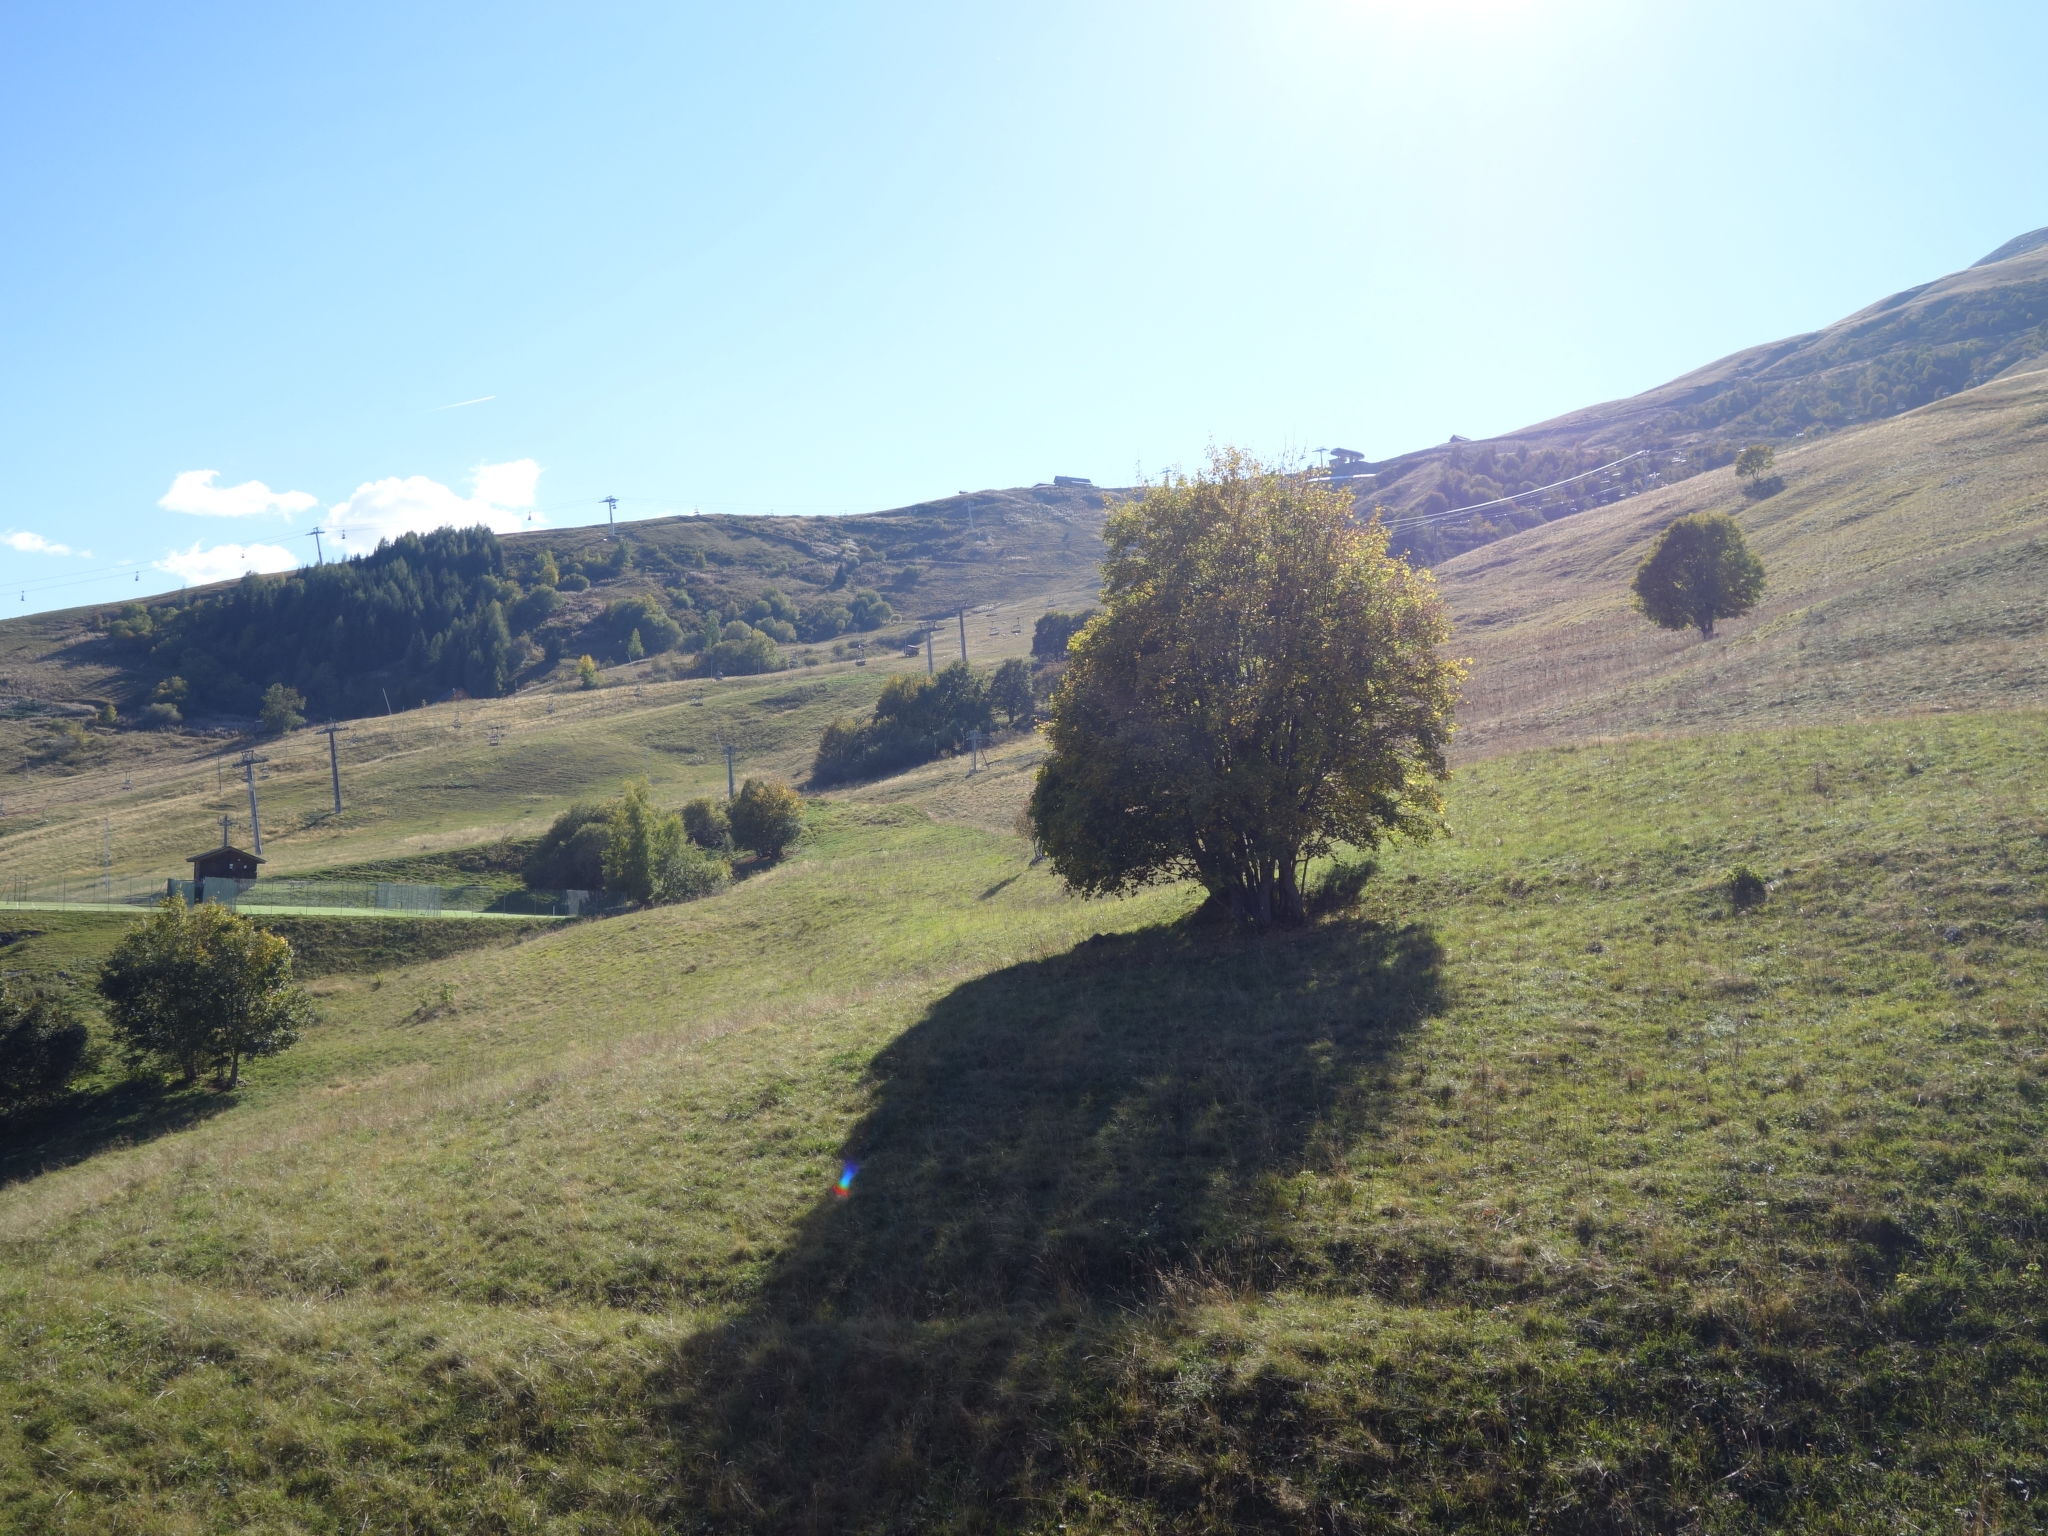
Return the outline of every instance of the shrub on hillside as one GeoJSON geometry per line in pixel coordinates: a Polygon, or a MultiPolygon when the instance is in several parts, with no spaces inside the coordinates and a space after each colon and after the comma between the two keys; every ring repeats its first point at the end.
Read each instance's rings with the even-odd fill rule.
{"type": "Polygon", "coordinates": [[[563,592],[578,593],[589,589],[591,585],[590,579],[579,571],[573,571],[563,576],[558,585],[559,590],[563,592]]]}
{"type": "Polygon", "coordinates": [[[260,719],[265,735],[281,735],[305,725],[304,707],[307,701],[298,690],[281,683],[273,683],[263,694],[260,711],[260,719]]]}
{"type": "Polygon", "coordinates": [[[108,1021],[122,1038],[132,1062],[174,1071],[187,1084],[209,1069],[223,1089],[236,1087],[243,1058],[273,1054],[292,1044],[313,1015],[309,998],[293,981],[293,956],[289,943],[225,907],[209,903],[190,907],[175,898],[163,902],[119,943],[100,970],[96,988],[107,1003],[108,1021]]]}
{"type": "Polygon", "coordinates": [[[1731,905],[1736,911],[1745,911],[1760,905],[1766,900],[1769,890],[1767,882],[1750,867],[1745,865],[1734,869],[1728,884],[1728,892],[1731,905]]]}
{"type": "Polygon", "coordinates": [[[632,636],[638,634],[642,655],[660,654],[676,648],[683,638],[683,628],[650,597],[640,596],[620,600],[608,605],[596,628],[608,653],[630,661],[641,658],[632,654],[632,636]]]}
{"type": "Polygon", "coordinates": [[[596,890],[604,888],[603,856],[608,837],[610,806],[591,802],[577,802],[558,816],[525,862],[520,875],[530,889],[561,890],[596,890]]]}
{"type": "Polygon", "coordinates": [[[707,797],[700,797],[687,803],[680,809],[686,836],[694,845],[707,850],[723,850],[731,845],[730,822],[725,808],[716,801],[707,797]]]}
{"type": "Polygon", "coordinates": [[[629,781],[620,797],[609,806],[602,864],[605,888],[632,901],[646,905],[658,899],[669,867],[688,845],[680,815],[661,811],[652,804],[650,786],[644,778],[629,781]]]}
{"type": "Polygon", "coordinates": [[[873,589],[861,588],[854,590],[849,599],[850,627],[859,631],[869,631],[879,628],[893,617],[893,609],[886,599],[873,589]]]}
{"type": "Polygon", "coordinates": [[[992,732],[995,721],[987,682],[965,663],[956,662],[932,677],[913,673],[896,676],[885,686],[867,722],[845,717],[826,727],[814,760],[812,778],[821,784],[880,775],[967,749],[971,731],[992,732]]]}
{"type": "Polygon", "coordinates": [[[657,869],[650,899],[652,904],[664,904],[692,900],[715,893],[730,882],[731,866],[725,858],[699,847],[685,839],[682,843],[667,853],[657,869]]]}
{"type": "Polygon", "coordinates": [[[738,846],[752,850],[770,860],[778,859],[804,830],[804,807],[801,798],[787,785],[778,780],[749,777],[732,803],[729,812],[732,839],[738,846]]]}
{"type": "Polygon", "coordinates": [[[751,675],[774,670],[780,665],[780,654],[775,641],[770,635],[742,621],[735,620],[724,624],[720,630],[718,640],[705,649],[703,669],[723,676],[751,675]]]}
{"type": "Polygon", "coordinates": [[[60,995],[12,978],[0,979],[0,1115],[44,1102],[62,1093],[82,1063],[87,1043],[87,1032],[69,1001],[60,995]]]}

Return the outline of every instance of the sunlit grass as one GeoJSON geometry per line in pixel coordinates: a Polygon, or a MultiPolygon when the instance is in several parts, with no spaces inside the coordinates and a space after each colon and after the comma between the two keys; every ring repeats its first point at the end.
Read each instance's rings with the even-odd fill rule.
{"type": "Polygon", "coordinates": [[[2048,1081],[2048,720],[2020,714],[1577,747],[1476,764],[1454,783],[1451,840],[1386,854],[1359,910],[1259,942],[1181,925],[1187,891],[1104,905],[1073,902],[979,799],[935,823],[912,802],[830,806],[794,859],[709,901],[566,929],[406,970],[321,981],[325,1023],[209,1117],[0,1190],[0,1521],[23,1529],[976,1530],[1818,1530],[2025,1529],[2048,1427],[2042,1300],[2048,1081]],[[1726,889],[1737,864],[1773,882],[1763,905],[1737,913],[1726,889]]]}

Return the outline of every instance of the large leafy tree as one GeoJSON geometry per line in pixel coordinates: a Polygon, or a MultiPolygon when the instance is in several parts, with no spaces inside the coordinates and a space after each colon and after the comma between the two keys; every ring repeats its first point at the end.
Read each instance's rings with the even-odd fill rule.
{"type": "Polygon", "coordinates": [[[235,1087],[243,1058],[272,1054],[288,1047],[311,1017],[310,999],[293,982],[293,957],[289,942],[216,903],[188,906],[175,898],[161,904],[117,945],[99,973],[97,988],[107,1003],[108,1020],[124,1038],[131,1058],[167,1066],[188,1083],[210,1069],[223,1087],[235,1087]]]}
{"type": "Polygon", "coordinates": [[[1640,611],[1656,625],[1669,629],[1697,628],[1703,638],[1712,638],[1717,620],[1741,616],[1751,610],[1764,592],[1764,566],[1748,549],[1737,523],[1725,514],[1698,514],[1678,519],[1668,527],[1637,570],[1633,588],[1640,611]]]}
{"type": "Polygon", "coordinates": [[[1356,521],[1351,498],[1225,450],[1202,475],[1161,483],[1108,518],[1103,611],[1072,639],[1069,668],[1051,704],[1050,748],[1029,808],[1038,839],[1067,884],[1087,894],[1117,894],[1160,879],[1196,878],[1239,919],[1260,926],[1302,921],[1304,865],[1340,844],[1369,848],[1394,831],[1423,834],[1438,826],[1453,705],[1463,665],[1440,654],[1450,629],[1431,577],[1390,556],[1383,526],[1356,521]]]}

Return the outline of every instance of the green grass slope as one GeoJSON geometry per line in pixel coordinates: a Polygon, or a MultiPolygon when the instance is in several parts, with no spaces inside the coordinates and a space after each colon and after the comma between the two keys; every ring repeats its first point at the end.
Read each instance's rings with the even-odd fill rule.
{"type": "Polygon", "coordinates": [[[2048,702],[2048,370],[2003,379],[1887,421],[1779,454],[1785,490],[1760,502],[1745,501],[1728,469],[1521,534],[1449,561],[1437,571],[1457,624],[1456,646],[1476,662],[1461,719],[1467,754],[1624,731],[1691,730],[2048,702]],[[1633,571],[1663,527],[1678,516],[1703,510],[1733,514],[1767,568],[1767,593],[1755,615],[1723,626],[1713,641],[1653,629],[1631,608],[1633,571]]]}
{"type": "MultiPolygon", "coordinates": [[[[333,816],[326,738],[311,729],[257,745],[267,875],[413,862],[450,850],[538,835],[561,808],[577,798],[608,798],[629,776],[646,776],[669,803],[725,788],[723,741],[734,743],[739,775],[770,773],[796,781],[808,773],[820,734],[833,717],[866,712],[888,677],[927,663],[879,649],[866,668],[844,661],[743,679],[656,681],[650,664],[614,668],[601,690],[549,689],[502,699],[441,704],[356,722],[340,738],[345,812],[333,816]]],[[[164,741],[139,734],[138,754],[66,777],[12,777],[0,782],[0,900],[18,883],[97,879],[104,848],[116,877],[154,880],[190,874],[186,859],[218,843],[220,814],[232,816],[237,840],[248,837],[248,796],[234,758],[242,744],[164,741]]],[[[1032,624],[1055,594],[969,616],[968,651],[978,666],[1029,652],[1032,624]]],[[[938,642],[941,665],[957,654],[958,625],[938,642]]]]}
{"type": "Polygon", "coordinates": [[[23,1531],[1839,1531],[2028,1528],[2048,1437],[2043,1100],[2048,1097],[2048,735],[2037,712],[1537,750],[1466,769],[1452,792],[1453,839],[1387,856],[1361,908],[1265,943],[1185,927],[1186,891],[1093,905],[1065,898],[987,803],[940,822],[911,793],[831,803],[793,860],[706,902],[546,932],[514,947],[318,983],[325,1023],[201,1114],[0,1189],[0,1525],[23,1531]],[[1774,882],[1761,907],[1734,912],[1725,881],[1743,863],[1774,882]]]}

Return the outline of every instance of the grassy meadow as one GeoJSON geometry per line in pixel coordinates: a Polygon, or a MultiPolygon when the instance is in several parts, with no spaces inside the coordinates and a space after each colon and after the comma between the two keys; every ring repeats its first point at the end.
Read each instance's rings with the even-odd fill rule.
{"type": "MultiPolygon", "coordinates": [[[[1312,928],[1261,941],[1191,924],[1188,890],[1102,904],[1069,899],[1008,827],[1028,779],[1028,741],[970,782],[951,764],[821,802],[796,854],[707,901],[547,931],[407,966],[337,969],[314,983],[324,1022],[229,1095],[207,1094],[11,1154],[0,1191],[0,1527],[28,1531],[1984,1531],[2029,1529],[2048,1466],[2043,1100],[2048,1088],[2048,717],[2023,712],[1576,743],[1472,763],[1454,781],[1449,838],[1381,853],[1369,881],[1337,870],[1312,928]],[[1738,866],[1769,882],[1759,905],[1730,900],[1738,866]]],[[[12,951],[79,973],[111,930],[37,921],[12,951]]]]}
{"type": "MultiPolygon", "coordinates": [[[[339,739],[345,810],[334,816],[326,738],[310,728],[256,746],[267,874],[293,876],[422,860],[499,841],[536,837],[571,800],[614,795],[623,779],[643,775],[670,802],[725,789],[724,740],[735,744],[737,771],[802,780],[825,725],[838,715],[866,713],[888,677],[926,664],[877,645],[866,668],[845,661],[726,681],[663,678],[659,661],[610,668],[600,689],[553,686],[502,699],[442,703],[352,722],[339,739]]],[[[0,878],[41,882],[97,876],[103,846],[111,848],[115,876],[189,875],[185,860],[219,841],[218,816],[231,815],[237,840],[246,845],[249,803],[237,757],[245,742],[215,743],[137,732],[118,735],[119,759],[80,773],[9,778],[0,806],[0,878]]],[[[977,665],[1028,653],[1034,619],[1050,605],[1081,606],[1088,593],[1061,591],[968,616],[968,646],[977,665]]],[[[939,635],[938,663],[957,658],[957,630],[939,635]]]]}

